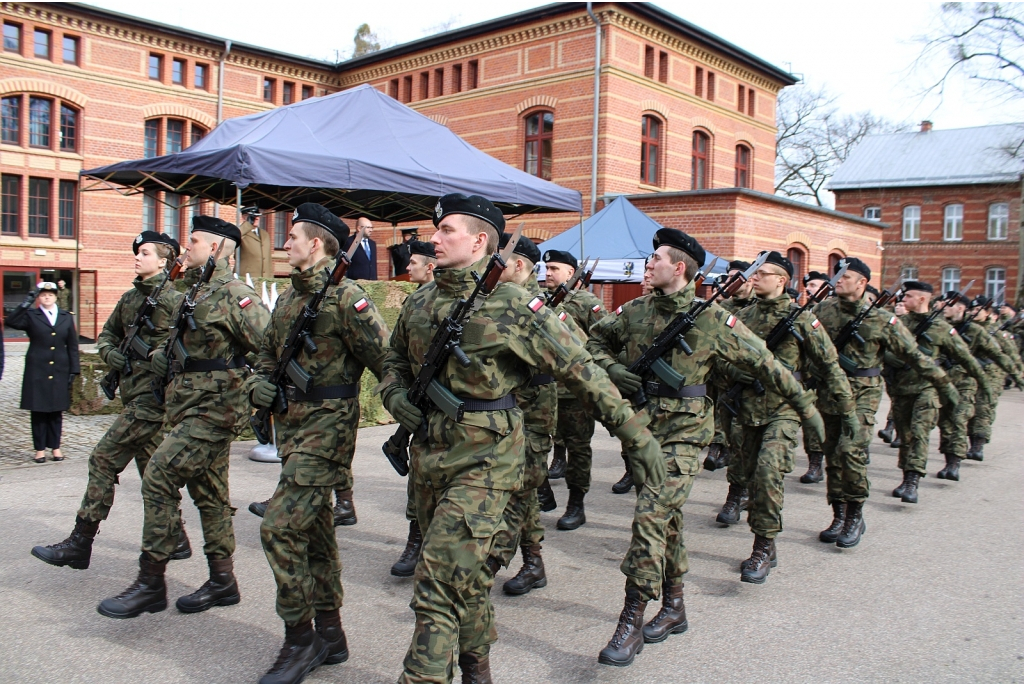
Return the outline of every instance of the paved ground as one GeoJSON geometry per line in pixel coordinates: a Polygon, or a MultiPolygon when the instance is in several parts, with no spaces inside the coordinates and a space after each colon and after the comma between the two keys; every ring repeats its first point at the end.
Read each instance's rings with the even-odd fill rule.
{"type": "MultiPolygon", "coordinates": [[[[1019,452],[1024,395],[1013,391],[1004,396],[996,433],[985,462],[965,464],[960,484],[929,478],[923,482],[920,505],[905,505],[887,495],[899,480],[893,450],[876,441],[872,467],[873,496],[866,509],[868,531],[860,547],[848,552],[817,542],[816,535],[830,520],[821,485],[806,486],[790,476],[785,530],[779,541],[780,564],[763,587],[740,583],[737,565],[749,552],[752,537],[743,526],[720,530],[712,520],[727,491],[723,472],[700,475],[687,506],[686,534],[692,568],[685,585],[691,631],[646,649],[627,670],[597,665],[596,656],[611,635],[621,605],[623,578],[617,568],[628,542],[632,498],[608,492],[621,470],[617,444],[600,430],[595,442],[595,488],[587,500],[589,522],[576,532],[553,531],[557,514],[543,515],[550,532],[545,548],[550,584],[519,599],[493,594],[501,637],[492,654],[497,682],[1024,682],[1024,564],[1024,501],[1019,494],[1024,468],[1019,452]]],[[[96,603],[126,587],[135,576],[141,523],[138,474],[126,470],[112,515],[97,539],[92,567],[86,571],[52,568],[28,556],[31,545],[62,540],[71,528],[86,474],[85,460],[0,470],[0,646],[0,682],[254,682],[275,659],[284,632],[274,612],[274,583],[259,544],[258,521],[244,509],[250,501],[265,498],[274,488],[276,467],[247,461],[245,444],[235,444],[232,483],[239,548],[235,560],[244,599],[240,605],[188,616],[170,610],[128,621],[108,620],[95,612],[96,603]]],[[[347,664],[320,668],[308,682],[394,682],[411,635],[410,582],[387,574],[404,543],[404,485],[378,452],[388,427],[361,430],[356,465],[358,526],[338,529],[347,599],[342,613],[353,654],[347,664]]],[[[171,600],[205,581],[204,559],[172,562],[168,575],[171,600]]],[[[184,509],[193,540],[199,542],[198,514],[189,502],[184,509]]],[[[556,493],[563,507],[567,493],[559,482],[556,493]]]]}

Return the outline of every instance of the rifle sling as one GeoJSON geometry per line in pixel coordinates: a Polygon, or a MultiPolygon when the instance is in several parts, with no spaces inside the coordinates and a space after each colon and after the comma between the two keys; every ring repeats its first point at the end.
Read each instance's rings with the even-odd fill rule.
{"type": "Polygon", "coordinates": [[[706,384],[686,386],[682,386],[676,389],[667,384],[661,383],[654,381],[647,381],[644,385],[644,391],[647,396],[677,398],[693,398],[706,396],[707,392],[707,388],[706,384]]]}
{"type": "Polygon", "coordinates": [[[318,387],[317,386],[306,392],[293,385],[285,386],[285,396],[288,401],[295,402],[311,403],[334,399],[349,399],[358,397],[360,390],[358,383],[318,387]]]}

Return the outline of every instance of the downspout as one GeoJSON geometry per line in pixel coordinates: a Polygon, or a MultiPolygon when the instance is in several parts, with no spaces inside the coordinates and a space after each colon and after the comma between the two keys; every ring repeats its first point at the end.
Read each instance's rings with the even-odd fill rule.
{"type": "MultiPolygon", "coordinates": [[[[226,59],[230,54],[233,41],[225,39],[225,48],[219,61],[216,121],[219,126],[223,119],[224,78],[226,59]]],[[[219,218],[219,204],[214,202],[214,216],[219,218]]]]}
{"type": "MultiPolygon", "coordinates": [[[[587,2],[587,13],[595,24],[594,90],[593,102],[592,145],[592,158],[590,216],[596,214],[597,192],[598,152],[599,114],[600,92],[600,75],[602,40],[601,33],[601,25],[597,17],[592,10],[592,2],[587,2]]],[[[581,233],[580,240],[580,260],[584,259],[584,225],[582,220],[580,226],[581,233]]]]}
{"type": "MultiPolygon", "coordinates": [[[[1020,307],[1022,300],[1022,286],[1024,286],[1024,174],[1022,174],[1020,179],[1021,187],[1021,197],[1019,210],[1018,235],[1018,266],[1016,282],[1016,290],[1014,298],[1014,306],[1020,307]]],[[[1009,302],[1009,298],[1004,295],[1004,301],[1009,302]]]]}

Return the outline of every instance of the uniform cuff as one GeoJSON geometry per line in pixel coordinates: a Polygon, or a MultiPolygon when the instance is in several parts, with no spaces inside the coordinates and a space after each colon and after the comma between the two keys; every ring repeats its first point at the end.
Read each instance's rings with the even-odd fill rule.
{"type": "Polygon", "coordinates": [[[644,431],[650,422],[650,417],[645,410],[634,414],[625,422],[619,425],[614,431],[614,435],[624,443],[631,442],[644,431]]]}

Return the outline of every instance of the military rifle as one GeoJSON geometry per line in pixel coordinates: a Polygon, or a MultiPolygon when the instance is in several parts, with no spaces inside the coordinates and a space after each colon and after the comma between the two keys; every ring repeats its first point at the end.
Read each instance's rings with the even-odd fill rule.
{"type": "MultiPolygon", "coordinates": [[[[853,373],[858,367],[851,358],[842,353],[851,340],[857,340],[862,346],[866,342],[859,333],[859,328],[873,310],[882,308],[893,302],[903,298],[903,288],[894,286],[893,290],[883,290],[875,301],[861,310],[855,317],[846,323],[832,341],[837,352],[839,364],[844,371],[853,373]]],[[[846,260],[841,260],[840,264],[847,267],[846,260]]]]}
{"type": "MultiPolygon", "coordinates": [[[[424,413],[424,421],[417,430],[417,434],[422,436],[426,431],[426,419],[430,405],[436,406],[455,421],[461,421],[464,410],[464,402],[438,381],[437,376],[444,373],[449,357],[454,356],[458,364],[464,368],[470,367],[471,361],[460,346],[464,326],[470,315],[479,309],[488,295],[494,290],[519,240],[524,224],[520,223],[504,249],[492,255],[482,276],[473,271],[476,287],[468,298],[461,299],[452,306],[448,314],[440,323],[433,337],[411,387],[407,392],[408,399],[424,413]]],[[[408,449],[411,433],[402,425],[381,448],[398,475],[405,476],[409,471],[408,449]]]]}
{"type": "Polygon", "coordinates": [[[913,332],[915,340],[923,340],[929,343],[933,342],[927,332],[933,322],[954,299],[963,298],[973,285],[975,281],[973,280],[954,296],[947,296],[945,295],[941,298],[938,306],[933,307],[929,315],[916,326],[913,332]]]}
{"type": "Polygon", "coordinates": [[[593,276],[600,261],[600,257],[598,257],[590,268],[587,272],[580,284],[579,288],[585,290],[590,287],[591,280],[593,276]]]}
{"type": "Polygon", "coordinates": [[[167,284],[177,279],[182,270],[187,251],[177,258],[169,270],[165,271],[163,278],[155,289],[146,298],[134,318],[118,348],[119,353],[123,355],[126,361],[122,370],[111,369],[101,381],[100,386],[108,400],[113,400],[122,376],[127,377],[133,373],[132,362],[133,355],[140,360],[148,360],[152,347],[141,339],[140,335],[143,325],[150,333],[155,332],[156,328],[152,322],[152,316],[158,304],[161,293],[167,284]]]}
{"type": "Polygon", "coordinates": [[[565,282],[561,284],[552,291],[548,293],[546,300],[545,305],[552,308],[560,305],[569,294],[575,289],[577,285],[585,275],[587,265],[589,261],[589,257],[584,259],[583,263],[579,265],[570,278],[565,282]]]}
{"type": "Polygon", "coordinates": [[[345,276],[355,252],[361,245],[362,231],[358,231],[347,252],[339,250],[332,271],[324,270],[326,278],[321,289],[310,299],[292,325],[269,381],[277,386],[277,393],[272,407],[260,407],[250,418],[250,424],[258,441],[262,444],[268,444],[271,440],[271,414],[286,414],[288,406],[283,387],[287,377],[304,393],[309,391],[313,377],[297,363],[298,354],[304,349],[310,357],[319,350],[310,333],[322,308],[330,287],[338,285],[345,276]]]}
{"type": "MultiPolygon", "coordinates": [[[[650,346],[628,367],[628,371],[642,378],[652,372],[661,381],[676,390],[685,385],[685,378],[678,373],[662,357],[677,346],[688,356],[694,353],[684,337],[695,325],[698,317],[715,303],[719,298],[732,296],[766,260],[768,253],[764,253],[744,272],[735,274],[719,287],[705,300],[695,300],[688,310],[677,315],[655,338],[650,346]]],[[[648,401],[642,385],[630,399],[633,405],[638,408],[643,407],[648,401]]],[[[717,258],[708,264],[694,280],[695,286],[699,287],[718,261],[717,258]]]]}

